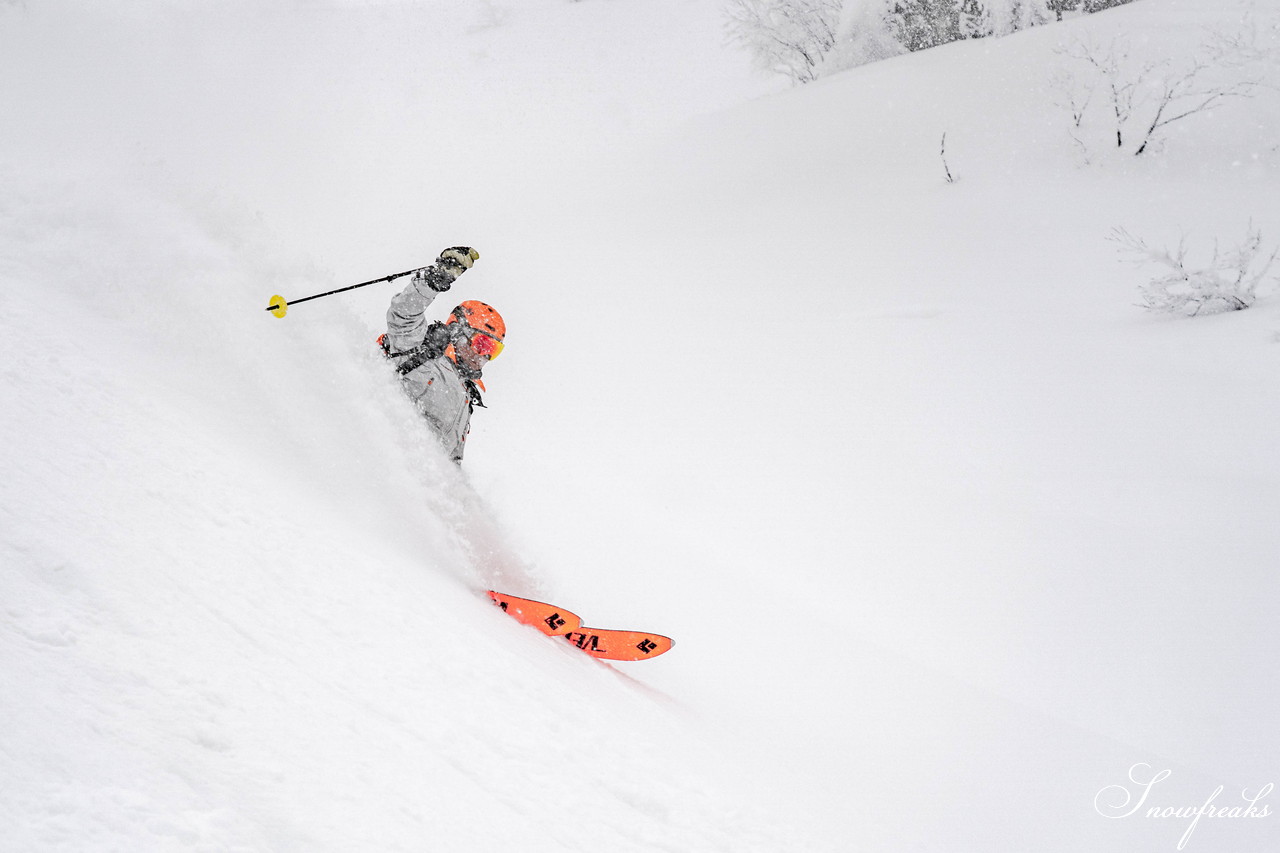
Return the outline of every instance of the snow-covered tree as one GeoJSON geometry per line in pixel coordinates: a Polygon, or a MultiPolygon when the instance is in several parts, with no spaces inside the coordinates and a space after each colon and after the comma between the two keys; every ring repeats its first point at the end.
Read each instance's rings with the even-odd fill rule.
{"type": "Polygon", "coordinates": [[[1078,12],[1083,11],[1084,0],[1048,0],[1047,5],[1048,9],[1056,15],[1056,20],[1062,21],[1065,12],[1078,12]]]}
{"type": "Polygon", "coordinates": [[[838,19],[836,31],[836,44],[820,68],[820,74],[827,74],[900,55],[907,52],[895,33],[896,21],[894,7],[897,0],[847,0],[838,19]]]}
{"type": "Polygon", "coordinates": [[[980,38],[991,34],[990,14],[983,0],[961,0],[959,8],[959,30],[963,38],[980,38]]]}
{"type": "Polygon", "coordinates": [[[1132,0],[1083,0],[1083,11],[1090,13],[1101,11],[1110,8],[1132,2],[1132,0]]]}
{"type": "Polygon", "coordinates": [[[757,66],[765,70],[782,73],[797,83],[809,82],[817,77],[816,70],[836,44],[836,29],[843,5],[842,0],[730,0],[728,8],[728,31],[731,39],[746,48],[752,55],[757,66]]]}
{"type": "Polygon", "coordinates": [[[807,83],[821,76],[912,51],[926,49],[962,39],[1005,35],[1060,19],[1064,11],[1095,11],[1132,0],[728,0],[728,30],[731,40],[747,48],[759,68],[787,75],[794,83],[807,83]]]}
{"type": "Polygon", "coordinates": [[[955,20],[954,28],[955,38],[977,38],[1008,35],[1014,32],[1054,21],[1056,17],[1050,4],[1066,0],[951,0],[946,5],[953,7],[950,13],[955,20]]]}
{"type": "Polygon", "coordinates": [[[981,4],[985,9],[990,32],[986,35],[1001,36],[1011,34],[1015,32],[1055,21],[1055,15],[1050,11],[1047,0],[981,0],[981,4]]]}
{"type": "Polygon", "coordinates": [[[893,7],[895,35],[900,43],[909,51],[918,51],[962,39],[960,0],[897,0],[893,7]]]}

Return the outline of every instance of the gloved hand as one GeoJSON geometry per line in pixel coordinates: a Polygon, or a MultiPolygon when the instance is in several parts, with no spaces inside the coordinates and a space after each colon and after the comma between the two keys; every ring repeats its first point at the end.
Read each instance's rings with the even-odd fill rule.
{"type": "Polygon", "coordinates": [[[457,277],[470,268],[479,255],[475,249],[468,247],[451,247],[441,252],[434,265],[420,269],[415,274],[415,281],[420,281],[436,292],[446,292],[457,277]]]}
{"type": "Polygon", "coordinates": [[[452,247],[442,251],[437,261],[438,264],[455,273],[455,277],[471,267],[479,257],[478,251],[469,247],[452,247]]]}

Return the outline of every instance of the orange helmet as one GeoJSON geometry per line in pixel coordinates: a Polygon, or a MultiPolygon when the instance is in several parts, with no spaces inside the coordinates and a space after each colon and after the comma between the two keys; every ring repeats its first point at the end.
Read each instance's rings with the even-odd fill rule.
{"type": "Polygon", "coordinates": [[[491,306],[485,303],[474,300],[468,300],[455,307],[446,321],[446,325],[456,322],[461,322],[471,328],[495,339],[499,342],[503,342],[505,335],[505,324],[499,313],[491,306]]]}

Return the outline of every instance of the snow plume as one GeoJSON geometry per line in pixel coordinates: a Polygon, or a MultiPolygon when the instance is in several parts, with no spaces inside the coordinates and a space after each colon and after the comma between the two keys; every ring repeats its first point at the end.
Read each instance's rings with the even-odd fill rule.
{"type": "Polygon", "coordinates": [[[305,270],[269,246],[250,217],[229,229],[204,226],[218,212],[195,200],[179,206],[88,168],[53,174],[7,172],[0,183],[2,399],[0,638],[1,850],[95,850],[553,850],[570,838],[581,849],[777,850],[777,829],[741,812],[745,800],[724,797],[711,755],[662,695],[506,619],[476,593],[490,584],[534,594],[540,588],[483,501],[425,431],[377,354],[367,328],[338,301],[310,304],[282,321],[262,310],[270,290],[307,293],[305,270]],[[678,767],[668,759],[672,736],[685,741],[678,767]],[[566,731],[591,743],[566,749],[566,731]]]}

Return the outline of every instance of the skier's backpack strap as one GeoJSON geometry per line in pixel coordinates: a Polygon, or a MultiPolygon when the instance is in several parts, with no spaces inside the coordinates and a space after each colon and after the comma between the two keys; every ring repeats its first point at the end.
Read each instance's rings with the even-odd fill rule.
{"type": "Polygon", "coordinates": [[[411,372],[433,358],[434,357],[424,352],[420,349],[410,351],[409,357],[399,364],[396,369],[398,374],[403,376],[411,372]]]}
{"type": "Polygon", "coordinates": [[[416,348],[400,353],[391,352],[389,338],[385,335],[380,338],[384,351],[388,357],[406,357],[396,367],[397,373],[402,376],[406,375],[426,363],[443,355],[451,340],[451,333],[443,323],[435,322],[430,325],[422,343],[416,348]]]}

